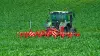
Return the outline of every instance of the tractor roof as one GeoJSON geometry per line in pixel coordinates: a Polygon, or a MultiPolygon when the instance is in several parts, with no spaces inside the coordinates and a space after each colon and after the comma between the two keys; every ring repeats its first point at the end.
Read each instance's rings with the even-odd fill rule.
{"type": "Polygon", "coordinates": [[[69,11],[51,11],[50,13],[52,14],[53,13],[69,13],[69,11]]]}

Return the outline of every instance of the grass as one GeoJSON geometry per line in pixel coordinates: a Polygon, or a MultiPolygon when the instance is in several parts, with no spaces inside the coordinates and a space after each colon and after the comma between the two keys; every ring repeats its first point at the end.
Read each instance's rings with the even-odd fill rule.
{"type": "Polygon", "coordinates": [[[99,18],[100,12],[100,4],[99,6],[100,1],[98,0],[63,0],[54,0],[54,2],[51,0],[41,0],[43,1],[37,0],[4,0],[0,1],[0,56],[100,56],[100,16],[99,18]],[[29,31],[29,21],[31,18],[32,22],[32,30],[34,31],[46,29],[43,26],[43,25],[48,17],[48,8],[51,8],[52,12],[54,10],[65,10],[65,8],[68,8],[68,10],[71,10],[75,12],[76,16],[74,19],[73,24],[81,34],[80,38],[74,37],[72,39],[68,38],[67,37],[63,39],[59,37],[56,39],[52,38],[54,37],[48,38],[39,38],[35,37],[31,38],[21,38],[21,39],[16,36],[16,32],[23,31],[29,31]]]}

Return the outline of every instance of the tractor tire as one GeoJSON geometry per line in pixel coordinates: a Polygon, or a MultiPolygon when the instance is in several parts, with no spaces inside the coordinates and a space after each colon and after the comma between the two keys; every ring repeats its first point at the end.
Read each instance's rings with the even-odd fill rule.
{"type": "Polygon", "coordinates": [[[74,33],[77,32],[76,28],[70,28],[70,32],[74,33]]]}
{"type": "Polygon", "coordinates": [[[64,26],[64,31],[67,32],[71,31],[70,30],[70,29],[67,25],[65,28],[64,26]]]}
{"type": "Polygon", "coordinates": [[[67,25],[66,23],[65,29],[64,27],[65,32],[70,32],[71,26],[69,22],[67,25]]]}

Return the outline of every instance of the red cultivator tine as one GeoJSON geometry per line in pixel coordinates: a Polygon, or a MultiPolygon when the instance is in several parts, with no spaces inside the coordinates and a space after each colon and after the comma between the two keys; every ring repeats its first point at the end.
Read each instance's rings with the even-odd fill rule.
{"type": "Polygon", "coordinates": [[[42,36],[42,34],[39,34],[38,37],[41,38],[42,36]]]}
{"type": "Polygon", "coordinates": [[[25,37],[26,33],[27,32],[21,32],[19,33],[20,37],[25,37]]]}
{"type": "Polygon", "coordinates": [[[75,36],[79,37],[80,35],[80,33],[75,33],[75,36]]]}
{"type": "Polygon", "coordinates": [[[36,36],[35,32],[29,32],[29,36],[32,37],[36,36]]]}
{"type": "Polygon", "coordinates": [[[29,36],[32,37],[33,36],[33,32],[29,32],[29,36]]]}
{"type": "Polygon", "coordinates": [[[47,37],[50,37],[52,35],[52,31],[48,31],[47,33],[46,31],[47,37]]]}
{"type": "Polygon", "coordinates": [[[24,33],[22,32],[19,33],[21,38],[22,36],[23,38],[24,33]]]}
{"type": "Polygon", "coordinates": [[[43,36],[45,36],[46,32],[47,31],[41,31],[43,36]]]}
{"type": "Polygon", "coordinates": [[[57,35],[53,35],[53,36],[56,40],[57,35]]]}
{"type": "Polygon", "coordinates": [[[50,37],[50,34],[48,33],[46,33],[46,37],[50,37]]]}
{"type": "Polygon", "coordinates": [[[45,36],[46,32],[44,31],[41,31],[37,32],[37,34],[39,38],[43,36],[45,36]]]}
{"type": "Polygon", "coordinates": [[[27,32],[23,33],[25,34],[25,38],[28,38],[29,37],[29,33],[27,32]]]}
{"type": "Polygon", "coordinates": [[[41,31],[40,33],[38,30],[37,35],[39,38],[42,37],[41,31]]]}
{"type": "Polygon", "coordinates": [[[69,32],[68,32],[64,35],[69,36],[69,32]]]}
{"type": "Polygon", "coordinates": [[[71,31],[68,35],[69,38],[72,38],[73,34],[71,31]]]}
{"type": "Polygon", "coordinates": [[[52,31],[52,35],[55,39],[57,37],[58,33],[54,31],[52,31]]]}
{"type": "Polygon", "coordinates": [[[64,32],[60,32],[60,35],[63,39],[65,37],[65,33],[64,32]]]}
{"type": "Polygon", "coordinates": [[[46,36],[49,37],[51,36],[51,32],[46,32],[46,36]]]}
{"type": "Polygon", "coordinates": [[[37,30],[36,34],[38,37],[39,32],[37,30]]]}

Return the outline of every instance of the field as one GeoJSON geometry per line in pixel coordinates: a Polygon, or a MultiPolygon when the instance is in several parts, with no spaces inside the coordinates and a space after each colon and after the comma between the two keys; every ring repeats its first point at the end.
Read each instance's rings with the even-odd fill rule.
{"type": "Polygon", "coordinates": [[[1,0],[0,3],[0,56],[100,56],[100,0],[1,0]],[[47,19],[49,14],[48,13],[48,8],[52,9],[51,10],[51,11],[60,10],[66,10],[66,8],[75,12],[76,16],[74,19],[73,23],[74,27],[76,27],[78,31],[82,35],[79,37],[74,37],[71,39],[66,37],[63,39],[59,37],[56,39],[52,38],[54,37],[46,38],[40,38],[36,37],[28,38],[21,38],[21,39],[17,36],[16,35],[17,32],[24,31],[29,31],[29,20],[32,20],[32,30],[34,31],[46,29],[44,28],[44,24],[46,20],[47,19]]]}

